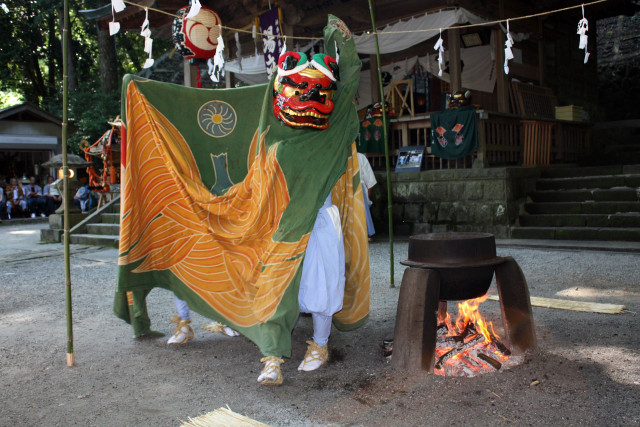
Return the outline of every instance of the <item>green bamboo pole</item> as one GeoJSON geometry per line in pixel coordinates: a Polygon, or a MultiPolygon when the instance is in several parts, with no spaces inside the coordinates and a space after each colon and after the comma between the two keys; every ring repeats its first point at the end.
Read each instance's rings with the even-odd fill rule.
{"type": "Polygon", "coordinates": [[[68,367],[74,366],[75,362],[75,357],[73,347],[72,303],[71,292],[70,266],[69,233],[70,229],[69,224],[69,170],[67,162],[67,145],[68,123],[68,73],[69,19],[68,0],[64,0],[64,22],[62,31],[63,35],[63,84],[62,141],[63,173],[63,195],[64,211],[63,215],[64,243],[65,292],[66,306],[67,334],[67,342],[66,363],[68,367]]]}
{"type": "Polygon", "coordinates": [[[383,84],[381,72],[381,64],[378,40],[378,35],[376,27],[372,0],[368,0],[372,26],[376,49],[377,68],[379,85],[380,97],[382,105],[384,146],[385,152],[386,175],[387,189],[387,204],[388,216],[389,238],[390,260],[390,286],[394,288],[394,260],[393,237],[392,210],[392,196],[390,176],[390,167],[387,126],[386,107],[383,88],[383,84]]]}

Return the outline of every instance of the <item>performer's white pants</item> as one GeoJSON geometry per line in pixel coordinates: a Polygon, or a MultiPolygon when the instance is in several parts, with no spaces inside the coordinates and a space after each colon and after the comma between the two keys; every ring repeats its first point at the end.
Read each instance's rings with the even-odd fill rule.
{"type": "Polygon", "coordinates": [[[178,315],[182,320],[189,319],[190,319],[190,311],[188,306],[186,302],[182,300],[177,297],[173,297],[175,298],[175,304],[178,315]]]}
{"type": "Polygon", "coordinates": [[[313,339],[319,346],[323,346],[327,344],[330,335],[332,322],[332,316],[327,316],[320,314],[316,313],[312,313],[312,317],[314,330],[314,334],[313,339]]]}

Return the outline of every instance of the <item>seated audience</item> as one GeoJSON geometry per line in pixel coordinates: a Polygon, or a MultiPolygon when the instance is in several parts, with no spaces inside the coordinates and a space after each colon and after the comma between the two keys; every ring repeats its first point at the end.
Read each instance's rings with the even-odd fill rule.
{"type": "Polygon", "coordinates": [[[32,175],[29,179],[29,184],[25,185],[23,189],[27,202],[27,206],[32,218],[34,218],[38,215],[44,217],[46,216],[44,212],[45,211],[46,201],[42,194],[42,189],[36,182],[36,177],[32,175]]]}
{"type": "Polygon", "coordinates": [[[93,202],[92,197],[92,193],[87,182],[87,178],[85,177],[79,178],[79,179],[83,185],[77,191],[73,201],[75,205],[80,207],[83,213],[85,213],[91,210],[93,202]]]}
{"type": "Polygon", "coordinates": [[[48,176],[47,183],[44,187],[43,194],[46,201],[45,213],[50,216],[60,206],[62,202],[62,198],[58,189],[54,185],[53,187],[54,180],[52,176],[48,176]]]}
{"type": "Polygon", "coordinates": [[[27,202],[21,185],[15,176],[14,178],[11,178],[10,183],[6,188],[6,194],[7,200],[6,204],[8,219],[11,219],[11,214],[21,214],[27,210],[27,202]]]}
{"type": "MultiPolygon", "coordinates": [[[[5,206],[6,202],[6,200],[5,191],[3,187],[3,186],[0,185],[0,213],[5,206]]],[[[2,222],[1,218],[0,221],[1,222],[2,222]]],[[[2,181],[4,181],[3,179],[2,181]]]]}

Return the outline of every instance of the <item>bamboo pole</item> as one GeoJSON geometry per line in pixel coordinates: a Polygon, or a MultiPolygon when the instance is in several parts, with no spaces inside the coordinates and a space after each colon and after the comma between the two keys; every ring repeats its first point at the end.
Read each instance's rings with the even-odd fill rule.
{"type": "Polygon", "coordinates": [[[381,63],[378,39],[378,35],[376,27],[372,0],[368,0],[372,26],[376,49],[376,58],[380,97],[382,107],[383,123],[383,129],[385,156],[387,191],[387,204],[388,216],[389,238],[390,260],[390,286],[394,288],[394,251],[393,247],[392,200],[389,152],[386,109],[386,105],[383,88],[383,82],[381,74],[381,63]]]}
{"type": "Polygon", "coordinates": [[[63,198],[64,208],[63,219],[64,241],[65,294],[66,306],[67,338],[66,364],[69,368],[75,365],[75,357],[73,347],[72,303],[71,293],[69,235],[70,230],[69,225],[69,170],[67,162],[68,109],[68,88],[69,18],[68,0],[64,0],[63,46],[63,91],[62,124],[62,142],[63,174],[63,198]]]}

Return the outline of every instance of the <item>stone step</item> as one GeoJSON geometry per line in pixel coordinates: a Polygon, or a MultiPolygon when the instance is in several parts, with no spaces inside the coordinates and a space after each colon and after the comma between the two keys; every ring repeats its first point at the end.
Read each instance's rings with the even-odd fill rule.
{"type": "Polygon", "coordinates": [[[629,174],[627,175],[604,175],[580,177],[554,178],[544,178],[537,181],[536,189],[540,190],[584,189],[609,189],[617,187],[631,187],[635,188],[640,187],[640,174],[629,174]]]}
{"type": "Polygon", "coordinates": [[[604,153],[636,153],[640,151],[640,143],[635,141],[631,141],[628,143],[611,145],[607,145],[604,150],[604,153]]]}
{"type": "Polygon", "coordinates": [[[614,228],[582,227],[513,227],[511,237],[515,239],[534,239],[557,240],[606,240],[629,241],[640,241],[640,228],[614,228]]]}
{"type": "Polygon", "coordinates": [[[600,153],[596,156],[586,156],[580,160],[581,163],[587,165],[623,165],[628,166],[640,164],[640,152],[633,151],[635,152],[618,152],[600,153]]]}
{"type": "Polygon", "coordinates": [[[61,242],[63,233],[63,229],[62,229],[45,228],[40,230],[41,232],[41,241],[44,242],[61,242]]]}
{"type": "Polygon", "coordinates": [[[636,228],[640,228],[640,213],[629,213],[627,214],[614,214],[610,215],[604,214],[584,214],[566,215],[562,214],[558,215],[520,215],[520,225],[524,227],[591,227],[636,228]]]}
{"type": "Polygon", "coordinates": [[[119,224],[103,223],[94,223],[92,224],[87,224],[87,230],[88,234],[107,235],[119,235],[120,228],[119,224]]]}
{"type": "Polygon", "coordinates": [[[547,203],[525,203],[525,211],[530,214],[609,214],[635,212],[640,212],[640,202],[621,201],[617,202],[569,202],[547,203]]]}
{"type": "Polygon", "coordinates": [[[565,178],[570,177],[591,176],[616,175],[625,173],[623,170],[623,166],[619,165],[612,165],[610,166],[575,167],[553,167],[546,170],[541,174],[541,178],[565,178]]]}
{"type": "Polygon", "coordinates": [[[120,222],[120,214],[118,213],[104,213],[101,215],[102,223],[109,224],[119,224],[120,222]]]}
{"type": "Polygon", "coordinates": [[[76,244],[80,244],[96,246],[100,246],[113,247],[117,248],[119,244],[119,236],[115,235],[108,235],[86,234],[76,234],[70,236],[71,243],[76,244]]]}
{"type": "Polygon", "coordinates": [[[585,189],[571,190],[551,190],[535,191],[529,195],[534,202],[572,202],[595,201],[640,201],[639,192],[635,188],[625,187],[619,187],[611,189],[599,189],[589,190],[585,189]]]}
{"type": "Polygon", "coordinates": [[[623,174],[640,174],[640,164],[635,164],[631,165],[627,165],[623,166],[623,174]]]}

